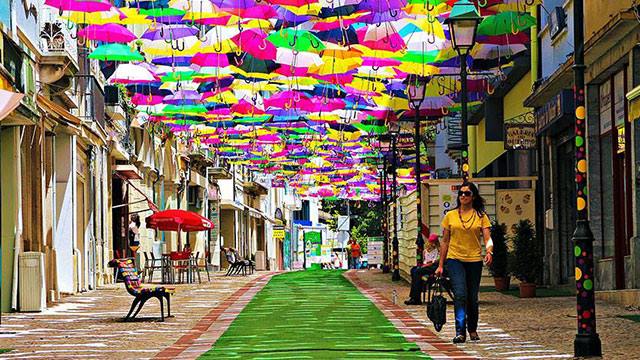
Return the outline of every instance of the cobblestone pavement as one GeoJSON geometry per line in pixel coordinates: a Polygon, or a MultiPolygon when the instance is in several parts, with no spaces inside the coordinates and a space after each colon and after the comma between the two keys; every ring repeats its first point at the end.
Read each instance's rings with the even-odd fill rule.
{"type": "MultiPolygon", "coordinates": [[[[480,296],[480,314],[479,333],[481,341],[455,345],[466,353],[488,359],[539,359],[572,358],[576,326],[575,297],[567,297],[524,299],[495,292],[482,292],[480,296]]],[[[620,315],[639,314],[637,310],[633,312],[628,311],[622,306],[604,303],[598,303],[596,308],[598,319],[597,325],[603,348],[603,359],[637,359],[640,352],[640,323],[621,318],[620,315]]],[[[409,284],[403,281],[392,283],[390,274],[384,274],[379,270],[360,270],[351,273],[377,293],[391,302],[393,290],[397,291],[397,304],[421,324],[435,333],[433,326],[426,316],[425,308],[421,306],[406,306],[403,302],[408,298],[409,284]]],[[[449,305],[447,323],[441,332],[436,334],[446,342],[450,342],[455,334],[453,319],[453,305],[449,305]]]]}
{"type": "Polygon", "coordinates": [[[240,276],[226,277],[221,273],[213,274],[210,282],[205,281],[201,284],[176,285],[176,292],[171,301],[172,317],[161,323],[159,303],[154,299],[148,301],[134,322],[123,322],[122,319],[129,309],[133,298],[127,293],[121,283],[78,295],[66,297],[61,302],[41,313],[19,313],[3,314],[0,329],[0,348],[15,349],[12,352],[0,355],[0,359],[47,359],[58,358],[145,359],[153,357],[162,350],[172,346],[179,339],[185,340],[184,336],[199,331],[198,323],[204,318],[212,322],[217,319],[216,315],[224,313],[230,302],[226,300],[234,296],[239,297],[261,278],[270,274],[262,272],[244,277],[240,276]]]}

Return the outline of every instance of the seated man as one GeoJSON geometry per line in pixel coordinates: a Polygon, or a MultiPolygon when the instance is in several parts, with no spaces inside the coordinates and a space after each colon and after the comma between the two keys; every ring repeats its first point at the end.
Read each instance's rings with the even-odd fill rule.
{"type": "Polygon", "coordinates": [[[423,257],[423,262],[422,266],[416,266],[411,269],[411,285],[410,298],[404,302],[407,305],[422,305],[421,296],[425,285],[422,279],[426,276],[427,277],[434,273],[438,266],[440,245],[438,239],[438,234],[433,233],[429,236],[427,245],[424,250],[423,257]]]}

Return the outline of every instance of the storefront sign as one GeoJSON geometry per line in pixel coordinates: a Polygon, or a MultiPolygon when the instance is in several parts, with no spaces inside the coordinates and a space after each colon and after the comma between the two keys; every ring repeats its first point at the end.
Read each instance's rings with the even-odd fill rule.
{"type": "Polygon", "coordinates": [[[535,111],[536,125],[536,134],[539,134],[545,130],[555,122],[567,115],[572,113],[574,105],[573,104],[573,93],[569,90],[563,90],[555,96],[548,102],[540,108],[535,111]]]}
{"type": "Polygon", "coordinates": [[[505,124],[505,150],[526,150],[535,149],[537,144],[536,124],[505,124]]]}
{"type": "Polygon", "coordinates": [[[285,233],[284,229],[275,229],[274,227],[273,234],[274,239],[281,240],[283,240],[285,237],[285,233]]]}

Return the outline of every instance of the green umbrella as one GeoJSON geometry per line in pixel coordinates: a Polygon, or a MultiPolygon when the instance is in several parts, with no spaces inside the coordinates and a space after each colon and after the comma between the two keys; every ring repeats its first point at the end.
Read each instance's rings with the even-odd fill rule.
{"type": "Polygon", "coordinates": [[[382,134],[387,132],[387,126],[369,125],[358,123],[354,123],[353,126],[360,130],[370,134],[382,134]]]}
{"type": "Polygon", "coordinates": [[[286,48],[302,52],[308,52],[319,53],[326,48],[320,39],[307,30],[298,30],[287,28],[282,30],[274,32],[266,38],[269,41],[276,47],[286,48]]]}
{"type": "Polygon", "coordinates": [[[169,7],[167,8],[139,9],[139,14],[153,17],[165,17],[182,16],[186,14],[186,11],[174,8],[169,7]]]}
{"type": "Polygon", "coordinates": [[[206,113],[207,111],[205,106],[201,104],[195,105],[168,105],[164,107],[163,112],[167,114],[171,114],[192,113],[206,113]]]}
{"type": "Polygon", "coordinates": [[[431,50],[433,51],[420,52],[416,52],[408,51],[404,55],[399,57],[395,57],[395,59],[405,62],[409,62],[421,64],[429,64],[434,62],[438,56],[441,50],[431,50]]]}
{"type": "Polygon", "coordinates": [[[114,43],[109,44],[105,44],[101,45],[94,50],[88,57],[91,59],[95,59],[103,61],[144,61],[144,57],[138,52],[132,49],[128,46],[124,44],[114,43]]]}
{"type": "Polygon", "coordinates": [[[536,18],[526,13],[510,12],[504,12],[498,14],[486,17],[480,24],[477,31],[477,35],[486,35],[490,36],[514,34],[528,29],[536,25],[536,18]]]}
{"type": "Polygon", "coordinates": [[[174,82],[187,81],[192,80],[194,76],[198,75],[198,73],[194,71],[186,70],[188,71],[181,71],[171,72],[167,73],[160,78],[164,82],[174,82]]]}

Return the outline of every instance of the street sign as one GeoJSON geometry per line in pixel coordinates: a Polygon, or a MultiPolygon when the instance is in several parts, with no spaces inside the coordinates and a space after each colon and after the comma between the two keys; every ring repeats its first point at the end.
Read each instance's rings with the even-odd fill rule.
{"type": "Polygon", "coordinates": [[[350,229],[350,217],[348,216],[338,216],[337,229],[339,231],[349,231],[350,229]]]}
{"type": "Polygon", "coordinates": [[[381,237],[369,237],[367,244],[367,257],[369,265],[374,265],[383,264],[383,241],[381,241],[381,237]]]}
{"type": "Polygon", "coordinates": [[[274,229],[273,232],[273,237],[277,239],[284,239],[285,237],[285,233],[284,229],[274,229]]]}

